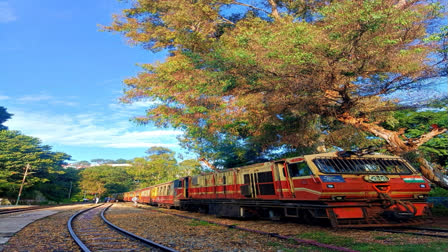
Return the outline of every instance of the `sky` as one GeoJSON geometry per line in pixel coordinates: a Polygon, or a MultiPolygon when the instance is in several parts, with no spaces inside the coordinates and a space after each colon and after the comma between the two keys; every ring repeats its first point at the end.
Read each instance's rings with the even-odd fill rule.
{"type": "MultiPolygon", "coordinates": [[[[123,80],[136,75],[141,70],[138,63],[154,63],[165,59],[164,53],[154,54],[139,47],[131,47],[121,35],[107,32],[101,32],[99,25],[109,25],[112,21],[112,14],[117,13],[126,7],[126,1],[110,0],[89,0],[67,1],[45,0],[0,0],[0,106],[6,107],[13,117],[4,124],[12,130],[19,130],[24,134],[41,139],[43,144],[52,146],[54,151],[60,151],[71,155],[73,161],[100,159],[131,159],[145,155],[144,151],[153,146],[161,146],[170,148],[186,157],[190,155],[180,148],[176,139],[182,132],[178,130],[157,128],[152,125],[137,125],[129,120],[134,116],[142,115],[150,102],[139,102],[129,105],[122,104],[118,101],[124,90],[123,80]]],[[[446,78],[442,88],[432,91],[446,93],[446,78]]]]}
{"type": "Polygon", "coordinates": [[[94,0],[63,1],[49,0],[42,1],[26,0],[0,0],[0,106],[6,107],[7,111],[14,116],[4,124],[11,130],[20,130],[23,134],[41,139],[43,144],[52,146],[54,151],[60,151],[71,155],[74,161],[98,159],[129,159],[144,156],[147,149],[153,146],[167,147],[179,153],[183,152],[179,146],[176,137],[183,133],[177,130],[156,128],[152,125],[138,125],[130,121],[133,116],[142,115],[150,102],[140,102],[130,105],[121,104],[119,100],[124,88],[123,80],[137,74],[140,70],[139,63],[152,63],[165,60],[163,54],[154,54],[139,47],[131,47],[122,35],[100,31],[99,25],[109,25],[112,21],[112,14],[117,13],[126,6],[125,1],[107,0],[94,0]]]}

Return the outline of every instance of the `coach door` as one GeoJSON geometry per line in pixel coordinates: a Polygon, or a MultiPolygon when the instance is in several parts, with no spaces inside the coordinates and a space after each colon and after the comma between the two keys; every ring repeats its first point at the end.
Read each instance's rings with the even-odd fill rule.
{"type": "Polygon", "coordinates": [[[254,173],[252,172],[245,172],[247,173],[243,173],[243,182],[241,188],[241,194],[246,197],[251,198],[256,198],[256,197],[258,194],[256,183],[256,177],[254,173]]]}
{"type": "Polygon", "coordinates": [[[183,181],[184,192],[185,198],[188,198],[189,196],[188,192],[189,190],[188,191],[189,183],[189,177],[185,177],[183,181]]]}
{"type": "Polygon", "coordinates": [[[275,191],[274,180],[272,170],[270,166],[266,166],[252,172],[248,172],[243,175],[243,185],[241,188],[241,192],[245,197],[256,198],[262,198],[266,199],[275,198],[276,194],[275,191]]]}

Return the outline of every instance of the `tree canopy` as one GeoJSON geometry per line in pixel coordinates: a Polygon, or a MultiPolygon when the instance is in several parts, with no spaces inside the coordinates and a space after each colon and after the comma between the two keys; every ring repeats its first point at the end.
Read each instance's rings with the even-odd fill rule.
{"type": "MultiPolygon", "coordinates": [[[[126,162],[129,166],[112,166],[105,164],[84,168],[80,173],[80,183],[81,194],[105,196],[115,193],[119,193],[142,188],[173,180],[185,176],[190,176],[201,173],[202,168],[197,160],[185,160],[179,163],[175,156],[175,152],[167,148],[161,147],[153,147],[145,151],[149,156],[135,158],[126,162]]],[[[100,162],[105,159],[96,159],[91,162],[100,162]]]]}
{"type": "Polygon", "coordinates": [[[136,118],[141,123],[151,121],[160,126],[168,125],[185,130],[184,142],[187,147],[207,153],[206,148],[220,142],[244,140],[259,147],[258,151],[311,147],[323,142],[332,143],[339,141],[344,134],[360,139],[368,134],[385,139],[387,150],[398,155],[413,151],[433,137],[447,131],[443,128],[426,128],[427,133],[417,138],[404,138],[402,132],[385,129],[380,123],[389,120],[400,105],[399,100],[391,97],[395,93],[428,85],[431,79],[446,75],[446,28],[436,27],[441,17],[446,23],[446,17],[441,14],[441,6],[438,2],[382,0],[358,1],[288,1],[272,0],[247,2],[230,0],[168,1],[139,0],[130,8],[115,16],[114,23],[104,29],[123,33],[131,43],[141,45],[152,51],[168,50],[169,55],[165,61],[153,65],[143,64],[143,72],[125,81],[128,87],[123,98],[126,103],[149,98],[160,102],[149,108],[146,115],[136,118]]]}
{"type": "Polygon", "coordinates": [[[29,163],[31,168],[29,175],[26,179],[25,188],[31,188],[50,181],[51,177],[55,178],[64,173],[61,166],[70,156],[64,153],[52,151],[50,146],[42,145],[40,139],[24,135],[17,131],[1,130],[0,133],[0,195],[9,196],[16,196],[23,177],[25,166],[29,163]]]}

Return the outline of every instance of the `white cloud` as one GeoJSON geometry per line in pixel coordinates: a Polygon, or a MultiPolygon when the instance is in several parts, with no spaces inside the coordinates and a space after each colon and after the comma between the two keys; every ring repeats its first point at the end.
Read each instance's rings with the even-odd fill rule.
{"type": "Polygon", "coordinates": [[[45,144],[56,145],[79,146],[117,148],[123,148],[150,147],[154,146],[173,147],[178,146],[176,138],[183,132],[176,130],[151,130],[137,131],[134,125],[128,122],[124,124],[122,120],[116,121],[109,120],[112,115],[107,115],[95,113],[78,114],[73,116],[29,113],[22,111],[17,111],[11,110],[14,116],[4,124],[12,130],[21,130],[24,134],[40,138],[45,144]]]}
{"type": "Polygon", "coordinates": [[[8,2],[0,2],[0,23],[7,23],[12,22],[17,20],[17,17],[16,17],[12,8],[9,4],[8,2]]]}
{"type": "Polygon", "coordinates": [[[63,98],[59,98],[43,93],[39,94],[29,95],[27,95],[17,98],[18,103],[34,103],[45,102],[45,104],[60,105],[75,107],[79,105],[79,103],[74,101],[70,101],[69,99],[76,99],[76,97],[63,98]]]}
{"type": "Polygon", "coordinates": [[[47,101],[53,99],[53,97],[49,95],[41,94],[37,95],[26,95],[19,98],[17,100],[21,102],[32,102],[47,101]]]}
{"type": "Polygon", "coordinates": [[[5,100],[10,99],[10,97],[2,95],[0,95],[0,100],[5,100]]]}
{"type": "Polygon", "coordinates": [[[106,145],[106,147],[117,148],[140,148],[161,147],[171,148],[179,146],[176,144],[169,144],[151,143],[144,143],[132,142],[130,143],[122,143],[110,144],[106,145]]]}

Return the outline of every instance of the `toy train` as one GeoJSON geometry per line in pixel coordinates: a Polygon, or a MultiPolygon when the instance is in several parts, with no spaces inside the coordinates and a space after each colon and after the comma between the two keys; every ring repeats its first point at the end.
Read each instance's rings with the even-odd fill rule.
{"type": "Polygon", "coordinates": [[[126,193],[122,196],[124,201],[131,201],[133,197],[137,197],[139,202],[161,207],[176,208],[183,210],[207,212],[218,216],[240,218],[256,217],[276,219],[288,217],[300,219],[305,222],[318,221],[327,221],[334,227],[356,227],[401,226],[424,224],[432,220],[430,206],[425,200],[430,190],[429,182],[406,161],[398,157],[382,155],[367,155],[361,156],[348,152],[343,155],[339,152],[332,153],[309,155],[256,164],[189,177],[185,177],[169,182],[126,193]]]}

